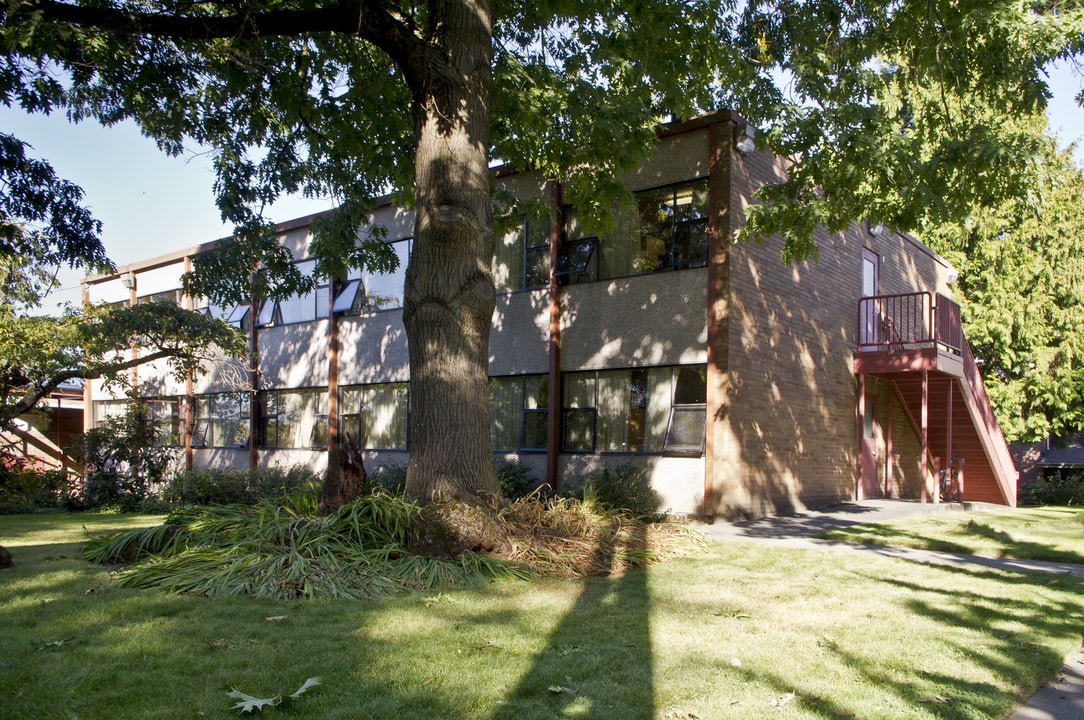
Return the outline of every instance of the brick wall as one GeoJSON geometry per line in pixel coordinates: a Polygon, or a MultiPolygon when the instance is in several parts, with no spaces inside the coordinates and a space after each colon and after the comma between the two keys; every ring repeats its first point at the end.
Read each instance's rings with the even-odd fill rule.
{"type": "MultiPolygon", "coordinates": [[[[758,515],[831,504],[855,497],[858,455],[857,383],[852,358],[856,342],[858,301],[862,290],[862,248],[881,256],[881,294],[933,289],[947,290],[944,262],[912,239],[888,231],[873,237],[863,224],[840,233],[817,232],[818,260],[789,266],[780,259],[782,240],[774,237],[761,246],[743,243],[720,246],[720,265],[729,302],[725,344],[715,343],[726,352],[721,404],[715,420],[714,482],[715,512],[727,516],[758,515]]],[[[767,153],[756,152],[746,157],[730,152],[728,221],[732,229],[740,227],[754,188],[784,174],[782,164],[767,153]]],[[[899,456],[895,484],[906,493],[917,484],[918,442],[903,416],[894,421],[894,454],[899,456]]],[[[891,401],[880,403],[879,432],[883,434],[891,401]]]]}

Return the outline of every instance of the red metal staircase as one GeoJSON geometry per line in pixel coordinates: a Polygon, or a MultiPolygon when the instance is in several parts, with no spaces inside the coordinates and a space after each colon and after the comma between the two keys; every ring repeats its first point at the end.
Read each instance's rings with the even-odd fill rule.
{"type": "Polygon", "coordinates": [[[916,293],[862,298],[859,307],[858,350],[855,354],[855,371],[862,377],[877,377],[889,382],[922,444],[926,479],[923,496],[938,501],[936,474],[951,461],[960,467],[961,500],[986,502],[1016,506],[1017,473],[987,397],[980,373],[961,330],[959,305],[941,294],[916,293]]]}

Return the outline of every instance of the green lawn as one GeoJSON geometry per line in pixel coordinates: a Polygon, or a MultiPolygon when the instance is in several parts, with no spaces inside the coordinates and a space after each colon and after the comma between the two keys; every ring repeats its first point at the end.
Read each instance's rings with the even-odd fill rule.
{"type": "Polygon", "coordinates": [[[848,542],[907,547],[980,555],[1084,564],[1084,507],[1042,507],[1038,508],[1005,508],[964,512],[947,511],[891,523],[863,525],[823,533],[817,537],[848,542]]]}
{"type": "Polygon", "coordinates": [[[0,518],[0,543],[12,551],[17,567],[0,575],[0,718],[236,718],[230,688],[261,697],[293,692],[309,677],[321,677],[322,685],[285,707],[262,710],[263,717],[416,719],[651,718],[999,718],[1057,671],[1065,655],[1078,646],[1084,622],[1084,583],[1075,578],[1006,573],[977,568],[933,567],[886,558],[786,549],[737,542],[713,545],[708,554],[614,577],[578,582],[502,582],[481,590],[410,596],[369,603],[351,601],[281,602],[184,597],[110,587],[108,571],[77,559],[78,541],[104,524],[139,525],[145,517],[48,516],[0,518]]]}

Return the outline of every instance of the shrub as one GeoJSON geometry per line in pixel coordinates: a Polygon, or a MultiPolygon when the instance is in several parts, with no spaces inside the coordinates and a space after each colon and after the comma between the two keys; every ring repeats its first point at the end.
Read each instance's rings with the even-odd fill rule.
{"type": "Polygon", "coordinates": [[[612,472],[607,467],[591,473],[581,479],[580,486],[570,493],[572,497],[582,500],[586,504],[597,503],[607,509],[626,512],[637,518],[648,518],[658,515],[659,497],[655,490],[650,487],[645,470],[627,464],[616,467],[612,472]]]}
{"type": "Polygon", "coordinates": [[[1067,473],[1058,471],[1058,473],[1038,479],[1020,488],[1018,500],[1021,505],[1070,505],[1084,503],[1084,472],[1067,473]]]}
{"type": "Polygon", "coordinates": [[[370,493],[381,491],[394,496],[400,497],[404,496],[407,470],[405,465],[394,463],[389,463],[378,467],[366,476],[366,491],[370,493]]]}
{"type": "Polygon", "coordinates": [[[71,484],[66,472],[61,470],[38,471],[28,467],[20,461],[13,459],[13,461],[0,463],[0,512],[5,514],[57,509],[61,506],[63,499],[70,491],[71,484]]]}
{"type": "Polygon", "coordinates": [[[82,494],[71,497],[71,506],[89,509],[109,507],[125,510],[134,510],[152,495],[152,488],[161,483],[176,456],[176,449],[158,444],[158,427],[146,421],[145,407],[139,403],[132,403],[124,414],[109,418],[101,425],[86,432],[82,438],[78,449],[86,459],[87,471],[82,494]]]}
{"type": "Polygon", "coordinates": [[[530,468],[515,461],[503,461],[497,464],[496,471],[501,496],[506,499],[513,500],[525,497],[531,493],[538,483],[537,479],[531,476],[530,468]]]}
{"type": "Polygon", "coordinates": [[[185,505],[254,504],[264,499],[296,494],[314,495],[319,492],[321,481],[318,475],[304,466],[296,465],[286,469],[278,468],[235,469],[224,470],[198,469],[177,473],[165,483],[162,493],[162,500],[170,505],[185,505]]]}

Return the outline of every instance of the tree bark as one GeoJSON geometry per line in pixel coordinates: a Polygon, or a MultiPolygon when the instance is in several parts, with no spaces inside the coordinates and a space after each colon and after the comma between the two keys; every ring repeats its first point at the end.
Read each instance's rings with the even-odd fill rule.
{"type": "Polygon", "coordinates": [[[407,496],[426,502],[440,498],[470,501],[498,490],[490,442],[488,390],[488,344],[496,297],[490,267],[495,245],[488,170],[490,106],[492,87],[492,0],[456,0],[429,4],[434,37],[427,50],[423,73],[407,74],[413,94],[416,142],[416,212],[414,244],[406,275],[404,322],[408,340],[411,384],[410,453],[406,484],[407,496]],[[431,53],[434,44],[444,52],[431,53]]]}

